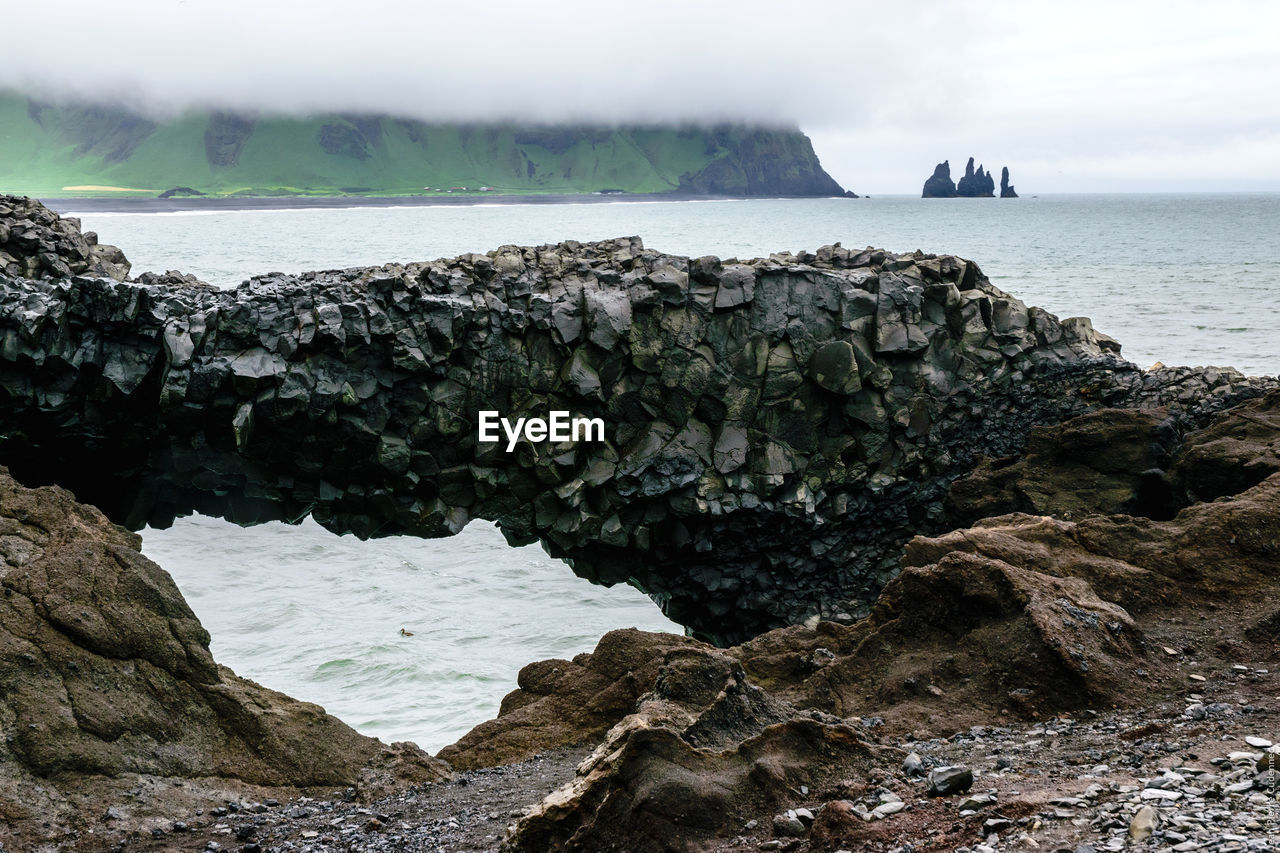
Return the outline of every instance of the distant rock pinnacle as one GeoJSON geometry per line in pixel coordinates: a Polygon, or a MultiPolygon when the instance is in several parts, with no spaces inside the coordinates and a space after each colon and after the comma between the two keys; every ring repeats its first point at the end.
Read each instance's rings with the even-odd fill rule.
{"type": "Polygon", "coordinates": [[[1000,198],[1017,198],[1018,196],[1013,186],[1009,182],[1009,171],[1007,166],[1002,168],[1002,175],[1000,187],[1001,189],[1000,198]]]}
{"type": "Polygon", "coordinates": [[[949,161],[945,161],[936,165],[933,175],[924,184],[922,198],[953,198],[958,195],[955,183],[951,180],[950,173],[949,161]]]}

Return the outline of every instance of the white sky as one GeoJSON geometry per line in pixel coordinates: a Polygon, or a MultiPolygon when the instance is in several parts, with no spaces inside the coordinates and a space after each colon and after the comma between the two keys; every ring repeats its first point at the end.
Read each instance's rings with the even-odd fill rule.
{"type": "Polygon", "coordinates": [[[749,0],[632,2],[459,0],[449,3],[370,0],[65,0],[55,3],[0,0],[5,46],[0,85],[48,95],[111,96],[151,110],[170,111],[191,104],[288,110],[370,110],[434,118],[635,121],[741,119],[797,124],[811,135],[823,164],[842,185],[863,193],[916,193],[936,162],[950,158],[955,177],[970,154],[996,171],[1008,164],[1019,192],[1280,189],[1280,2],[1039,2],[749,0]]]}

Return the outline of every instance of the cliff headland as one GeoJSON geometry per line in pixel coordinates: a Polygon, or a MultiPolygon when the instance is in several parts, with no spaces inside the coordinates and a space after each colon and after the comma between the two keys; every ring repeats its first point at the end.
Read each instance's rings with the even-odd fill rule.
{"type": "Polygon", "coordinates": [[[823,170],[808,138],[797,129],[723,124],[712,126],[633,126],[478,124],[432,123],[406,117],[358,114],[297,116],[193,110],[175,117],[159,118],[107,103],[47,102],[0,90],[0,191],[46,197],[86,197],[187,199],[319,196],[362,197],[410,196],[434,198],[585,194],[625,195],[674,193],[683,196],[843,196],[846,192],[823,170]]]}

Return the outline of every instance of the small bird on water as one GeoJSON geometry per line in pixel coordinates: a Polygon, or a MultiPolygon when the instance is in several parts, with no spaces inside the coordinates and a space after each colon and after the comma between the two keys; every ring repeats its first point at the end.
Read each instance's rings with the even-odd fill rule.
{"type": "Polygon", "coordinates": [[[407,637],[414,636],[414,633],[409,631],[402,627],[399,631],[400,635],[407,637]]]}

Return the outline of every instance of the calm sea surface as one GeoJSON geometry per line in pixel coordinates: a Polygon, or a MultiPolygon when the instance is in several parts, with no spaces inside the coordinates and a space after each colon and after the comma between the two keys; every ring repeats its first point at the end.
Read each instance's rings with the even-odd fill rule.
{"type": "MultiPolygon", "coordinates": [[[[1280,374],[1280,195],[1276,194],[1062,196],[1010,200],[926,200],[905,198],[409,207],[137,214],[82,213],[83,226],[124,249],[136,271],[179,269],[221,286],[234,286],[249,275],[423,260],[498,247],[640,234],[650,248],[680,254],[749,257],[840,242],[847,246],[953,253],[976,260],[997,286],[1063,317],[1084,315],[1123,344],[1126,357],[1140,364],[1231,365],[1251,374],[1280,374]]],[[[494,713],[523,663],[590,650],[599,635],[616,626],[678,631],[635,589],[593,587],[533,546],[512,550],[492,527],[477,521],[453,539],[359,541],[331,535],[313,523],[242,528],[197,516],[166,530],[144,530],[144,551],[170,572],[213,638],[213,654],[240,674],[296,697],[320,703],[356,728],[386,740],[412,739],[433,752],[494,713]]]]}

